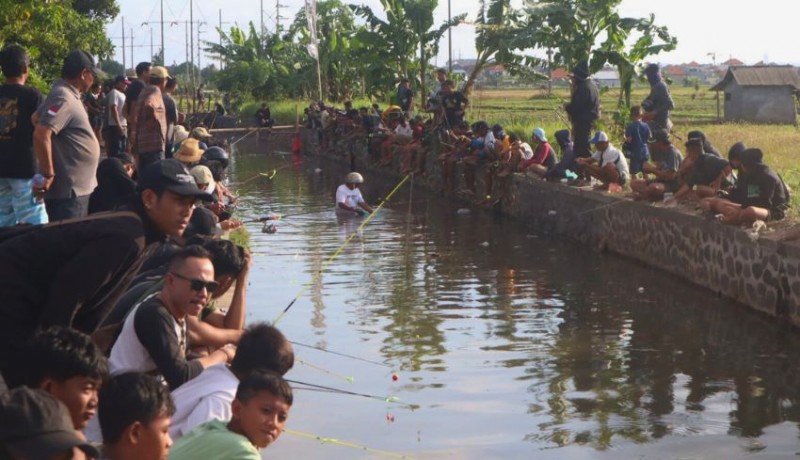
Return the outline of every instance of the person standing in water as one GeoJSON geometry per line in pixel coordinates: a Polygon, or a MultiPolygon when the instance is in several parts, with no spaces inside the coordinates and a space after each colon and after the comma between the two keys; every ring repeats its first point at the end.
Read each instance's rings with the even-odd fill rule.
{"type": "Polygon", "coordinates": [[[359,185],[363,183],[363,179],[362,175],[356,172],[350,172],[345,178],[345,184],[340,185],[337,189],[336,194],[336,210],[337,214],[345,214],[353,213],[362,217],[365,213],[372,213],[374,209],[365,202],[359,189],[359,185]]]}

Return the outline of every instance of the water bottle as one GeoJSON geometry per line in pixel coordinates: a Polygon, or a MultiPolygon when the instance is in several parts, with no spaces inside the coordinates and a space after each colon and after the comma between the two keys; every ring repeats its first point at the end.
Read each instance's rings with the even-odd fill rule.
{"type": "Polygon", "coordinates": [[[43,197],[36,194],[36,191],[41,189],[45,186],[46,180],[40,173],[36,173],[32,179],[32,187],[34,191],[33,194],[35,204],[39,204],[43,202],[43,197]]]}

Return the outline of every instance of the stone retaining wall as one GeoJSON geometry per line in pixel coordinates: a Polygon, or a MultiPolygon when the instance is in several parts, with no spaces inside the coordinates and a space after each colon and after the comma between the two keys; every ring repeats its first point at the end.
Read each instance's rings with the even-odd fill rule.
{"type": "MultiPolygon", "coordinates": [[[[557,233],[593,247],[623,255],[678,276],[789,324],[800,327],[800,246],[784,239],[798,236],[793,227],[761,235],[755,239],[742,228],[726,226],[687,209],[669,208],[610,195],[606,193],[536,180],[515,173],[505,199],[496,207],[498,211],[546,231],[557,233]]],[[[368,165],[366,142],[351,140],[331,143],[331,148],[321,151],[316,131],[305,130],[302,134],[303,152],[355,165],[357,170],[396,179],[400,178],[399,167],[377,168],[368,165]]],[[[415,178],[415,185],[434,191],[441,190],[439,168],[435,147],[427,159],[427,176],[415,178]]],[[[477,190],[483,190],[482,171],[478,171],[477,190]]]]}

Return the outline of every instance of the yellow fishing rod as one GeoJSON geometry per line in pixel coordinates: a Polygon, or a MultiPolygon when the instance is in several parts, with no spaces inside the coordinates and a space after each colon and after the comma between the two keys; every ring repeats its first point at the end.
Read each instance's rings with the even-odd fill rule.
{"type": "Polygon", "coordinates": [[[314,275],[311,281],[305,284],[294,298],[290,302],[287,306],[276,318],[272,324],[276,325],[282,320],[285,315],[301,296],[321,277],[322,273],[326,266],[339,256],[344,249],[355,237],[374,217],[383,206],[402,186],[411,176],[410,174],[404,177],[373,211],[369,216],[367,216],[358,229],[351,234],[328,259],[323,262],[320,268],[314,275]]]}
{"type": "Polygon", "coordinates": [[[291,429],[286,429],[284,432],[291,435],[306,439],[318,441],[323,444],[331,444],[359,450],[387,458],[408,459],[413,460],[413,457],[398,453],[371,448],[367,446],[362,445],[347,441],[340,440],[335,438],[324,437],[291,429]]]}

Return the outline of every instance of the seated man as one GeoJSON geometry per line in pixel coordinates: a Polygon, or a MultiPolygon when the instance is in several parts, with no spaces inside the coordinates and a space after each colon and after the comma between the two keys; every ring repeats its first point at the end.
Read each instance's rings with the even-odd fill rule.
{"type": "Polygon", "coordinates": [[[276,374],[265,371],[256,371],[247,376],[239,383],[236,394],[231,406],[231,422],[215,420],[200,425],[181,438],[172,448],[169,460],[226,460],[230,459],[249,460],[262,460],[259,451],[276,441],[283,431],[293,400],[292,388],[284,379],[276,374]]]}
{"type": "Polygon", "coordinates": [[[96,413],[98,402],[98,392],[103,381],[108,376],[108,365],[105,357],[87,335],[66,327],[52,327],[34,337],[28,344],[25,352],[26,366],[26,376],[23,384],[31,388],[37,388],[51,394],[62,402],[68,408],[75,430],[83,430],[96,413]]]}
{"type": "Polygon", "coordinates": [[[577,177],[578,166],[576,160],[574,152],[574,144],[570,138],[570,131],[565,129],[554,132],[556,141],[561,151],[561,158],[555,166],[544,176],[549,180],[557,180],[572,177],[577,177]]]}
{"type": "Polygon", "coordinates": [[[403,158],[401,169],[401,174],[406,175],[412,172],[419,174],[424,174],[425,170],[425,165],[426,149],[423,140],[425,133],[425,125],[422,116],[417,116],[410,122],[411,132],[411,141],[404,145],[399,145],[399,152],[403,158]]]}
{"type": "Polygon", "coordinates": [[[465,188],[460,191],[474,196],[476,192],[475,181],[475,175],[478,167],[488,162],[492,162],[496,160],[497,144],[494,134],[489,128],[488,123],[484,121],[478,121],[472,125],[473,139],[470,145],[469,152],[464,158],[462,163],[465,182],[465,188]]]}
{"type": "Polygon", "coordinates": [[[198,246],[187,246],[174,254],[170,260],[162,289],[159,294],[136,306],[126,319],[119,337],[112,348],[109,362],[112,375],[128,372],[155,372],[162,375],[172,390],[201,373],[203,369],[215,364],[230,362],[235,354],[235,348],[223,346],[204,357],[194,359],[187,353],[191,345],[188,340],[187,316],[199,316],[218,284],[214,279],[214,272],[208,251],[198,246]]]}
{"type": "Polygon", "coordinates": [[[196,426],[215,419],[225,421],[231,420],[231,405],[239,382],[254,371],[267,370],[282,376],[294,366],[294,354],[291,344],[277,328],[266,323],[256,323],[249,326],[241,337],[236,355],[230,366],[219,364],[206,369],[201,375],[179,387],[173,393],[177,409],[169,432],[176,441],[196,426]]]}
{"type": "Polygon", "coordinates": [[[696,138],[690,140],[685,144],[687,156],[685,164],[690,164],[686,174],[686,179],[674,196],[675,200],[695,201],[700,198],[714,197],[720,190],[728,184],[728,177],[732,174],[732,169],[728,161],[704,152],[702,140],[696,138]]]}
{"type": "Polygon", "coordinates": [[[60,460],[67,459],[82,460],[87,458],[96,459],[101,453],[93,446],[83,440],[79,433],[74,430],[69,414],[65,406],[53,396],[45,392],[24,387],[20,387],[0,396],[0,452],[6,460],[60,460]]]}
{"type": "Polygon", "coordinates": [[[621,152],[612,146],[606,133],[599,130],[589,142],[595,146],[595,151],[591,158],[579,158],[576,160],[577,164],[583,167],[586,172],[602,183],[601,188],[610,192],[617,192],[621,191],[629,176],[629,172],[627,160],[621,152]]]}
{"type": "Polygon", "coordinates": [[[516,134],[512,134],[504,137],[508,142],[508,147],[504,148],[499,151],[497,161],[486,168],[485,183],[486,183],[487,197],[478,203],[482,205],[493,205],[499,203],[506,195],[511,182],[509,178],[511,174],[517,170],[519,164],[525,159],[529,159],[533,157],[533,150],[529,144],[520,140],[516,134]]]}
{"type": "Polygon", "coordinates": [[[452,130],[446,131],[447,138],[442,142],[443,152],[439,157],[441,164],[441,168],[443,191],[453,192],[455,188],[456,170],[456,165],[466,154],[472,141],[470,128],[467,123],[463,122],[454,126],[452,130]]]}
{"type": "Polygon", "coordinates": [[[536,177],[544,177],[551,170],[555,167],[556,163],[555,153],[548,141],[544,129],[540,128],[535,128],[532,134],[532,140],[535,146],[534,153],[531,158],[522,161],[518,167],[518,172],[527,173],[531,174],[536,177]]]}
{"type": "Polygon", "coordinates": [[[124,373],[111,378],[103,387],[100,393],[100,401],[98,415],[103,443],[103,458],[109,460],[165,459],[173,443],[168,431],[175,406],[168,390],[156,377],[140,373],[124,373]]]}
{"type": "Polygon", "coordinates": [[[763,152],[755,147],[744,150],[740,155],[741,163],[741,172],[735,189],[731,192],[729,199],[715,198],[707,198],[701,201],[701,207],[704,211],[719,214],[721,222],[732,225],[751,224],[757,220],[768,221],[782,220],[790,206],[790,195],[788,189],[780,177],[762,162],[763,152]]]}
{"type": "Polygon", "coordinates": [[[631,185],[635,198],[655,201],[662,200],[665,193],[676,193],[680,185],[678,174],[683,158],[681,153],[671,142],[669,132],[664,129],[654,129],[653,134],[653,139],[649,140],[650,146],[651,161],[644,164],[642,170],[645,176],[652,174],[656,179],[639,179],[632,181],[631,185]]]}

